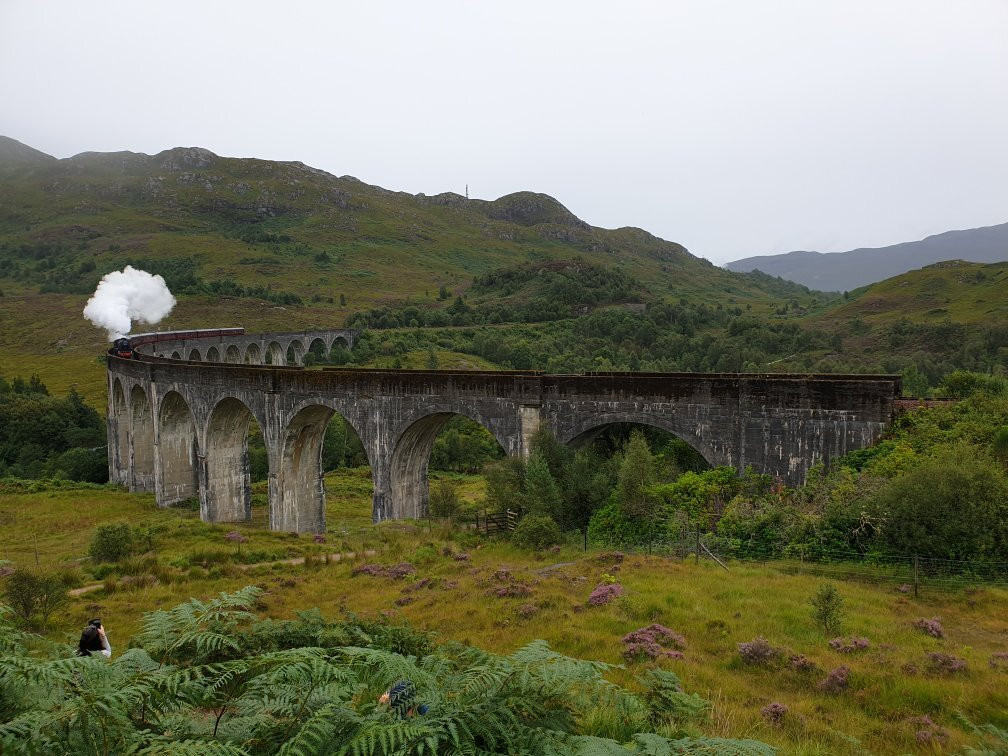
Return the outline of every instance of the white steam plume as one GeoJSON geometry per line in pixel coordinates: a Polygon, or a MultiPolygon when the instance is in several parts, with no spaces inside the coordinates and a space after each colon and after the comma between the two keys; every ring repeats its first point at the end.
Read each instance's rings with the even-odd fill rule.
{"type": "Polygon", "coordinates": [[[113,271],[103,277],[83,311],[85,318],[108,331],[110,341],[129,334],[133,320],[151,324],[156,323],[170,313],[176,303],[162,276],[154,275],[127,265],[122,271],[113,271]]]}

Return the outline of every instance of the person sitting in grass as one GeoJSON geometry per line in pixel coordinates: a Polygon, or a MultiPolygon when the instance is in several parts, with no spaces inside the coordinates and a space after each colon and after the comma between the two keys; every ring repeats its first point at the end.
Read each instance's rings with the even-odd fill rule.
{"type": "Polygon", "coordinates": [[[410,680],[398,680],[384,693],[378,699],[379,704],[388,705],[394,714],[403,719],[412,717],[418,714],[422,715],[427,713],[429,707],[424,703],[416,704],[414,700],[415,696],[415,687],[410,680]]]}
{"type": "Polygon", "coordinates": [[[96,618],[90,621],[85,629],[82,633],[79,643],[77,652],[79,656],[91,656],[93,652],[97,652],[110,659],[112,651],[100,619],[96,618]]]}

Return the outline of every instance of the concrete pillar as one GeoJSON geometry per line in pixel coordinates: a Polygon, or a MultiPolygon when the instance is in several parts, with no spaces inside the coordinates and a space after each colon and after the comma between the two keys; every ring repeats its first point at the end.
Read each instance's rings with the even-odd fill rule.
{"type": "Polygon", "coordinates": [[[184,399],[179,393],[172,391],[159,401],[158,421],[155,427],[155,474],[157,504],[161,507],[166,507],[196,495],[198,491],[195,424],[190,410],[184,399]]]}
{"type": "Polygon", "coordinates": [[[530,448],[531,438],[541,424],[541,407],[538,405],[524,405],[519,407],[520,446],[519,444],[520,454],[523,458],[527,458],[530,454],[530,448]]]}
{"type": "Polygon", "coordinates": [[[235,398],[221,400],[211,414],[206,431],[205,456],[201,465],[200,486],[201,518],[209,522],[227,522],[248,521],[251,517],[250,476],[247,449],[247,432],[252,415],[246,406],[235,398]]]}
{"type": "Polygon", "coordinates": [[[129,465],[130,473],[129,490],[137,492],[154,492],[154,420],[150,400],[146,392],[139,384],[132,388],[130,399],[129,465]]]}
{"type": "MultiPolygon", "coordinates": [[[[327,427],[334,413],[332,409],[321,405],[302,408],[284,428],[273,427],[266,442],[270,451],[271,465],[270,488],[270,526],[272,530],[321,533],[325,531],[325,495],[321,461],[323,442],[327,427]]],[[[279,412],[274,413],[267,411],[267,417],[279,417],[279,412]]],[[[268,434],[264,428],[264,440],[268,434]]]]}

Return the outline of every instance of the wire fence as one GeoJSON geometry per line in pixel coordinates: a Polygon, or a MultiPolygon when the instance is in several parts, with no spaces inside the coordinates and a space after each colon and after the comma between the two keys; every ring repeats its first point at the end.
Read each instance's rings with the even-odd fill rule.
{"type": "MultiPolygon", "coordinates": [[[[814,574],[837,579],[892,583],[902,592],[918,594],[923,587],[954,590],[983,585],[1008,587],[1008,562],[984,560],[944,559],[912,554],[887,554],[871,551],[833,549],[812,545],[745,543],[686,528],[667,537],[633,541],[610,538],[586,538],[583,530],[564,533],[569,545],[576,544],[586,552],[600,553],[607,551],[656,556],[683,561],[718,565],[727,572],[749,565],[758,564],[786,573],[814,574]]],[[[381,528],[412,533],[445,528],[471,530],[485,535],[505,537],[519,519],[513,511],[481,512],[449,518],[430,518],[413,522],[382,523],[381,528]]],[[[375,537],[374,526],[330,528],[330,534],[368,541],[375,537]]]]}
{"type": "Polygon", "coordinates": [[[980,584],[1008,586],[1008,562],[946,559],[908,554],[887,554],[869,551],[827,549],[815,546],[750,544],[726,541],[712,534],[695,532],[677,537],[639,542],[630,542],[613,539],[592,540],[588,545],[588,550],[608,550],[655,555],[684,560],[715,562],[729,572],[736,566],[759,563],[786,572],[803,572],[837,578],[896,583],[902,591],[917,594],[923,586],[939,588],[960,589],[980,584]]]}

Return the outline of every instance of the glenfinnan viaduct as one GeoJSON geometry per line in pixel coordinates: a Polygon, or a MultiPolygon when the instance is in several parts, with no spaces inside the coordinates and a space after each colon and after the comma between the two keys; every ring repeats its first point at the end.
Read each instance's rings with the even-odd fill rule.
{"type": "Polygon", "coordinates": [[[260,425],[268,455],[270,527],[278,531],[323,532],[325,507],[321,460],[322,442],[328,422],[338,412],[359,435],[370,461],[373,481],[373,519],[422,518],[428,507],[427,466],[434,441],[446,420],[459,413],[487,427],[509,456],[527,453],[529,437],[542,424],[562,442],[577,446],[611,423],[642,423],[669,431],[693,446],[712,465],[749,466],[792,483],[802,482],[811,466],[875,442],[891,418],[901,382],[896,376],[712,374],[629,374],[549,375],[532,372],[405,371],[299,367],[307,353],[353,348],[353,330],[247,335],[240,328],[139,335],[133,338],[137,358],[108,357],[110,478],[136,491],[154,492],[161,507],[198,495],[202,519],[212,522],[243,521],[251,516],[246,438],[251,417],[260,425]]]}

